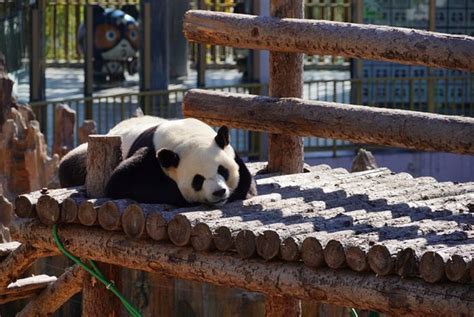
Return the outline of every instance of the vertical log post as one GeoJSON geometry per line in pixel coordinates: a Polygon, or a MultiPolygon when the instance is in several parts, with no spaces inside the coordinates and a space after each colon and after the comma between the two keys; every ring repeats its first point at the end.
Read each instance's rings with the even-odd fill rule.
{"type": "MultiPolygon", "coordinates": [[[[111,136],[91,135],[89,137],[87,157],[87,166],[86,187],[87,195],[91,198],[103,197],[106,184],[114,169],[119,163],[121,159],[121,138],[118,136],[111,136]]],[[[120,301],[101,283],[97,281],[91,275],[86,275],[83,286],[82,308],[83,312],[83,316],[120,316],[121,306],[120,301]]],[[[99,268],[107,279],[112,281],[120,289],[120,268],[112,265],[101,263],[97,263],[99,268]]]]}
{"type": "Polygon", "coordinates": [[[53,153],[57,153],[61,157],[74,148],[74,131],[76,119],[76,112],[72,109],[66,104],[58,104],[55,106],[54,129],[54,134],[53,153]]]}
{"type": "MultiPolygon", "coordinates": [[[[275,97],[294,97],[301,98],[303,90],[303,54],[296,53],[270,52],[269,61],[269,95],[275,97]]],[[[269,141],[268,172],[281,172],[287,174],[303,172],[304,148],[302,138],[293,136],[270,134],[269,141]]],[[[266,298],[265,307],[265,316],[283,316],[287,317],[300,315],[300,300],[284,297],[271,296],[266,298]]],[[[270,0],[270,15],[274,17],[282,18],[286,17],[291,18],[303,18],[303,0],[270,0]]],[[[258,29],[255,30],[258,36],[258,29]]]]}
{"type": "Polygon", "coordinates": [[[87,167],[86,188],[87,194],[89,198],[97,198],[104,197],[104,192],[107,182],[116,166],[121,162],[121,136],[115,136],[89,135],[89,138],[87,156],[87,167]]]}
{"type": "MultiPolygon", "coordinates": [[[[301,98],[303,89],[303,54],[297,53],[270,52],[269,63],[270,64],[269,95],[275,97],[294,97],[301,98]]],[[[269,142],[268,172],[281,172],[285,174],[298,173],[303,171],[304,148],[302,138],[294,136],[280,135],[270,134],[269,142]]],[[[281,18],[303,18],[303,0],[271,0],[270,5],[270,12],[271,16],[281,18]]],[[[258,30],[256,27],[254,31],[258,37],[258,30]]]]}

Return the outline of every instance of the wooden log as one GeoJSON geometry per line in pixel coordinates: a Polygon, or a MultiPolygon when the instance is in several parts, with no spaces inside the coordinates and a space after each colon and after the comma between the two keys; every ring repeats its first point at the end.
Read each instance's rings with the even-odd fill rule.
{"type": "Polygon", "coordinates": [[[323,252],[325,261],[328,267],[335,269],[343,268],[347,265],[346,262],[345,249],[342,243],[336,240],[329,240],[325,247],[323,252]]]}
{"type": "Polygon", "coordinates": [[[98,210],[102,204],[106,203],[109,200],[106,198],[100,198],[98,199],[89,199],[82,202],[79,207],[77,217],[80,223],[87,226],[93,226],[99,224],[98,219],[98,210]]]}
{"type": "Polygon", "coordinates": [[[47,316],[51,315],[55,312],[67,301],[74,295],[82,290],[82,288],[84,277],[87,273],[78,265],[69,268],[55,281],[51,283],[36,297],[27,304],[17,315],[17,317],[36,316],[47,316]]]}
{"type": "Polygon", "coordinates": [[[84,120],[82,126],[78,128],[78,144],[82,144],[88,142],[89,135],[93,135],[97,133],[97,130],[95,121],[91,120],[84,120]]]}
{"type": "Polygon", "coordinates": [[[291,297],[281,296],[267,296],[265,302],[265,316],[268,317],[296,317],[300,316],[301,310],[300,301],[291,297]]]}
{"type": "Polygon", "coordinates": [[[122,158],[121,149],[121,137],[108,135],[107,136],[97,135],[90,135],[88,143],[87,160],[86,190],[88,197],[93,198],[104,197],[104,193],[105,187],[114,169],[120,162],[122,158]]]}
{"type": "Polygon", "coordinates": [[[469,272],[470,268],[471,257],[455,254],[454,253],[448,260],[445,266],[445,273],[447,277],[450,281],[464,283],[469,281],[471,277],[469,272]]]}
{"type": "Polygon", "coordinates": [[[54,140],[52,148],[53,153],[57,153],[61,157],[74,148],[74,130],[76,122],[76,114],[75,110],[71,109],[67,104],[55,104],[54,129],[54,140]]]}
{"type": "Polygon", "coordinates": [[[15,212],[18,217],[22,218],[26,218],[35,217],[36,215],[36,205],[37,201],[41,195],[41,191],[36,191],[29,194],[25,194],[17,196],[14,203],[15,207],[15,212]]]}
{"type": "Polygon", "coordinates": [[[371,247],[368,253],[368,262],[370,267],[373,271],[379,275],[386,275],[390,274],[394,271],[395,267],[396,255],[390,252],[386,246],[382,245],[375,245],[371,247]]]}
{"type": "Polygon", "coordinates": [[[49,251],[35,248],[29,244],[22,244],[8,255],[4,261],[0,262],[0,271],[3,272],[0,276],[0,288],[5,288],[11,282],[15,280],[32,264],[38,259],[54,254],[54,252],[49,251]]]}
{"type": "Polygon", "coordinates": [[[395,273],[399,275],[399,276],[403,278],[407,278],[420,275],[418,270],[419,264],[419,258],[414,249],[409,247],[401,250],[397,252],[395,260],[395,273]]]}
{"type": "Polygon", "coordinates": [[[7,288],[0,289],[0,304],[2,305],[14,301],[34,296],[35,295],[42,291],[48,286],[55,281],[56,281],[56,277],[52,276],[42,275],[37,275],[31,277],[23,278],[9,284],[7,288]]]}
{"type": "Polygon", "coordinates": [[[319,268],[325,265],[324,258],[323,248],[320,242],[314,237],[306,237],[303,241],[300,248],[301,252],[301,257],[305,265],[309,267],[315,268],[319,268]]]}
{"type": "MultiPolygon", "coordinates": [[[[120,316],[121,308],[121,302],[111,291],[107,290],[106,286],[98,281],[92,276],[88,274],[83,275],[82,304],[82,316],[120,316]]],[[[102,261],[95,264],[99,269],[106,279],[113,282],[119,290],[121,287],[121,279],[120,274],[121,268],[116,265],[107,264],[102,261]]]]}
{"type": "Polygon", "coordinates": [[[12,203],[9,202],[7,198],[1,195],[0,196],[0,224],[7,226],[9,225],[13,218],[13,207],[12,203]]]}
{"type": "Polygon", "coordinates": [[[107,201],[98,208],[98,212],[97,216],[98,222],[102,228],[106,230],[113,231],[122,230],[122,218],[127,207],[134,202],[128,199],[121,199],[119,200],[113,200],[107,201]]]}
{"type": "Polygon", "coordinates": [[[38,217],[43,224],[50,225],[57,223],[59,223],[61,214],[60,213],[60,207],[57,201],[53,198],[47,194],[43,194],[38,200],[36,206],[37,213],[38,217]]]}
{"type": "Polygon", "coordinates": [[[167,224],[171,217],[170,213],[167,211],[173,208],[169,205],[163,204],[131,204],[126,208],[122,217],[122,224],[123,230],[128,237],[136,239],[146,237],[147,235],[153,239],[158,241],[167,239],[167,224]]]}
{"type": "Polygon", "coordinates": [[[378,168],[378,166],[373,155],[370,151],[360,148],[357,153],[356,157],[353,159],[351,168],[351,172],[356,172],[368,170],[378,168]]]}
{"type": "Polygon", "coordinates": [[[430,283],[435,283],[444,280],[446,276],[445,273],[445,264],[448,259],[443,253],[429,251],[424,253],[420,260],[419,268],[421,277],[426,281],[430,283]]]}
{"type": "Polygon", "coordinates": [[[211,125],[226,125],[233,128],[239,128],[281,134],[304,136],[314,136],[346,140],[358,143],[383,145],[429,151],[443,151],[457,153],[470,154],[474,153],[474,118],[442,115],[401,110],[376,108],[318,101],[311,101],[292,98],[277,98],[200,90],[196,89],[188,92],[185,97],[183,107],[184,116],[200,119],[211,125]]]}
{"type": "Polygon", "coordinates": [[[360,272],[364,272],[369,270],[369,266],[366,252],[359,247],[355,246],[349,246],[345,251],[345,257],[347,264],[353,271],[360,272]]]}
{"type": "Polygon", "coordinates": [[[257,16],[195,10],[190,10],[185,14],[184,25],[185,36],[191,41],[210,44],[252,49],[297,53],[305,53],[311,55],[331,55],[394,62],[405,64],[447,68],[474,72],[474,68],[472,64],[474,48],[474,38],[466,35],[455,35],[403,28],[384,26],[318,20],[284,19],[257,16]]]}
{"type": "MultiPolygon", "coordinates": [[[[294,97],[301,98],[303,93],[303,53],[297,53],[276,52],[271,51],[269,57],[269,96],[276,97],[294,97]]],[[[302,138],[294,135],[276,134],[270,134],[269,139],[268,161],[267,172],[280,172],[284,174],[291,174],[303,172],[304,157],[304,148],[302,138]]],[[[303,18],[303,1],[297,0],[288,2],[284,0],[270,0],[270,16],[278,18],[303,18]]]]}
{"type": "Polygon", "coordinates": [[[84,195],[83,187],[77,187],[73,188],[66,188],[58,189],[50,191],[46,189],[41,190],[41,195],[38,199],[36,205],[36,211],[37,215],[41,222],[47,225],[51,225],[62,221],[61,216],[61,205],[63,201],[70,197],[74,195],[84,195]]]}
{"type": "MultiPolygon", "coordinates": [[[[89,135],[87,155],[87,163],[86,188],[87,196],[93,198],[104,197],[106,185],[113,171],[120,162],[122,158],[121,145],[121,137],[108,135],[107,136],[95,135],[89,135]]],[[[119,316],[120,312],[120,300],[101,283],[97,284],[95,280],[88,276],[84,278],[82,304],[84,316],[96,316],[100,315],[109,316],[119,316]]],[[[106,278],[114,282],[119,289],[120,285],[120,268],[104,263],[97,263],[98,267],[106,278]]],[[[90,224],[94,220],[98,222],[98,217],[96,208],[88,208],[90,217],[90,224]]],[[[81,216],[83,202],[79,210],[79,220],[83,223],[81,216]]]]}
{"type": "MultiPolygon", "coordinates": [[[[189,248],[180,248],[167,244],[158,244],[149,240],[130,240],[121,232],[105,232],[101,229],[71,225],[61,229],[61,238],[69,242],[68,249],[78,256],[119,265],[130,268],[159,273],[181,278],[221,285],[231,285],[245,289],[271,295],[290,296],[295,298],[320,301],[343,305],[349,302],[357,308],[369,309],[394,315],[407,314],[418,316],[429,314],[470,314],[474,309],[474,300],[472,292],[466,292],[466,286],[455,283],[429,284],[420,280],[401,279],[397,276],[378,277],[364,273],[358,273],[342,270],[320,269],[316,271],[298,263],[287,263],[241,260],[235,257],[217,252],[210,254],[196,252],[189,248]]],[[[58,252],[50,234],[49,228],[37,224],[36,220],[16,219],[12,224],[12,233],[14,238],[21,242],[27,241],[35,246],[58,252]]]]}
{"type": "Polygon", "coordinates": [[[78,196],[72,196],[67,198],[62,202],[61,207],[61,220],[66,223],[78,223],[80,222],[78,217],[80,205],[84,202],[88,200],[86,197],[82,195],[78,196]]]}
{"type": "MultiPolygon", "coordinates": [[[[176,243],[185,245],[190,242],[200,250],[211,246],[213,241],[216,246],[219,245],[218,250],[225,251],[234,245],[233,240],[237,238],[238,234],[237,229],[242,229],[240,222],[245,215],[245,227],[257,227],[261,226],[266,222],[270,222],[279,219],[284,215],[290,217],[295,215],[297,219],[301,218],[301,210],[292,208],[284,208],[290,206],[294,207],[295,203],[291,200],[280,202],[281,196],[279,193],[259,196],[251,199],[244,202],[245,210],[241,210],[241,205],[231,204],[227,205],[222,210],[215,210],[199,212],[185,213],[180,215],[169,223],[177,229],[173,231],[182,236],[172,236],[176,243]],[[260,204],[265,204],[268,209],[278,208],[279,213],[271,213],[267,211],[260,212],[260,204]],[[193,225],[197,226],[198,230],[193,230],[193,225]],[[219,219],[225,213],[225,218],[219,219]],[[236,205],[235,211],[231,208],[236,205]],[[205,219],[205,224],[201,222],[205,219]],[[220,231],[216,235],[216,230],[220,231]]],[[[241,256],[245,257],[253,255],[256,250],[247,250],[248,247],[257,247],[256,242],[249,243],[244,241],[246,239],[253,239],[257,237],[243,233],[239,237],[237,249],[242,251],[241,256]]],[[[390,173],[386,168],[368,173],[346,174],[351,176],[348,178],[341,178],[341,184],[351,179],[355,180],[360,178],[365,180],[381,175],[390,173]]],[[[290,180],[287,184],[285,181],[288,177],[282,176],[266,180],[268,184],[277,185],[283,195],[286,185],[290,190],[295,183],[290,180]]],[[[335,178],[320,178],[318,175],[318,181],[310,185],[316,187],[326,183],[331,180],[338,180],[335,178]]],[[[278,252],[279,246],[273,242],[273,250],[267,259],[274,257],[278,252]]],[[[310,217],[312,212],[305,212],[305,217],[310,217]]],[[[318,209],[311,205],[310,210],[315,211],[318,209]]],[[[319,197],[313,194],[312,199],[316,200],[319,197]]],[[[307,178],[311,181],[309,173],[307,178]]],[[[309,225],[308,229],[313,229],[309,225]]]]}
{"type": "MultiPolygon", "coordinates": [[[[159,241],[168,239],[167,225],[169,220],[172,218],[167,219],[167,215],[171,214],[166,212],[172,208],[170,206],[154,207],[157,205],[153,205],[152,210],[149,212],[146,211],[146,206],[144,213],[146,215],[145,226],[146,232],[148,236],[155,240],[159,241]],[[159,212],[160,209],[165,211],[163,212],[159,212]]],[[[144,204],[140,204],[140,208],[144,208],[144,204]]]]}
{"type": "Polygon", "coordinates": [[[279,252],[281,259],[285,260],[286,261],[296,261],[300,259],[300,247],[299,247],[302,242],[299,241],[299,240],[292,237],[288,237],[284,239],[283,239],[280,246],[279,252]]]}

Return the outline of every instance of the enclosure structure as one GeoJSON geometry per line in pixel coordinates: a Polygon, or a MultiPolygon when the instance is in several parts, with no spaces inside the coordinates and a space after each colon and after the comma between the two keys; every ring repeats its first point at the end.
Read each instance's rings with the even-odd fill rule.
{"type": "MultiPolygon", "coordinates": [[[[384,168],[355,173],[320,165],[300,174],[279,175],[303,171],[300,135],[335,136],[367,143],[378,143],[425,150],[440,150],[470,154],[474,154],[474,119],[433,115],[403,111],[374,109],[330,103],[309,103],[293,97],[300,97],[302,52],[309,50],[326,50],[337,45],[346,55],[433,65],[472,70],[469,62],[474,56],[474,37],[452,36],[385,27],[313,22],[282,17],[301,17],[302,3],[273,0],[271,10],[273,17],[264,18],[196,11],[187,12],[184,28],[189,39],[214,43],[225,40],[227,45],[271,49],[271,97],[249,96],[193,91],[185,98],[184,113],[211,123],[265,130],[276,134],[271,140],[270,166],[259,164],[250,167],[254,173],[266,169],[256,176],[259,195],[248,200],[231,203],[219,209],[211,209],[202,206],[178,209],[164,205],[145,205],[126,200],[111,201],[94,193],[108,176],[98,172],[97,164],[87,166],[93,171],[84,188],[45,190],[19,196],[14,204],[17,217],[10,224],[12,237],[24,244],[10,247],[4,254],[10,254],[0,265],[6,274],[0,282],[4,294],[25,294],[33,288],[41,294],[25,308],[25,314],[33,309],[37,312],[49,312],[61,303],[66,296],[83,288],[84,303],[100,294],[101,302],[109,296],[105,291],[92,293],[89,276],[85,280],[74,267],[56,281],[26,287],[6,285],[16,279],[26,267],[38,258],[59,253],[51,235],[51,224],[61,223],[60,236],[69,250],[78,256],[110,264],[187,279],[242,288],[264,293],[267,297],[266,314],[270,316],[298,315],[298,299],[313,300],[380,311],[395,315],[470,314],[474,310],[473,219],[474,183],[440,183],[431,178],[414,178],[404,173],[396,174],[384,168]],[[303,38],[300,32],[314,33],[320,28],[334,34],[349,30],[354,37],[371,39],[371,44],[336,36],[303,38]],[[239,104],[237,115],[230,119],[225,111],[214,111],[214,104],[224,107],[239,104]],[[426,135],[426,126],[434,127],[439,134],[426,135]],[[436,40],[437,50],[427,50],[431,40],[436,40]],[[278,113],[258,116],[268,108],[278,113]],[[54,299],[56,304],[44,307],[40,303],[50,303],[54,299]],[[454,61],[439,53],[445,51],[454,61]],[[172,243],[155,243],[164,239],[172,243]]],[[[113,159],[119,145],[113,140],[101,148],[106,172],[118,162],[113,159]]],[[[97,306],[89,305],[83,309],[90,313],[97,306]]]]}

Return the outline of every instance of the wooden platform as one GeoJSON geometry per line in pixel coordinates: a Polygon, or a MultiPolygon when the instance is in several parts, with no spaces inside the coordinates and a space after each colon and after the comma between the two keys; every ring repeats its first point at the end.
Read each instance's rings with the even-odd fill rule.
{"type": "Polygon", "coordinates": [[[394,173],[385,168],[353,173],[323,165],[312,167],[308,173],[282,176],[257,174],[265,166],[261,163],[249,164],[251,172],[256,174],[259,195],[247,200],[230,203],[219,209],[203,206],[177,209],[167,205],[137,204],[129,200],[86,199],[81,188],[51,190],[20,196],[16,202],[16,213],[21,216],[37,216],[45,224],[65,222],[99,226],[114,231],[124,230],[129,237],[169,240],[177,246],[191,245],[197,251],[231,251],[241,258],[261,257],[266,260],[301,261],[307,266],[315,268],[325,267],[386,275],[395,274],[405,278],[420,277],[431,283],[450,281],[468,284],[474,277],[473,259],[474,249],[474,183],[438,182],[430,177],[414,178],[406,173],[394,173]]]}

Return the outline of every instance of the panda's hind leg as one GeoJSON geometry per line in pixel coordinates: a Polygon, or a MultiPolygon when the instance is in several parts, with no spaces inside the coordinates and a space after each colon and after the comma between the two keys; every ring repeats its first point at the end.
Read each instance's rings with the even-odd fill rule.
{"type": "Polygon", "coordinates": [[[87,143],[85,143],[72,150],[63,157],[59,165],[59,169],[58,174],[61,187],[70,187],[84,185],[86,177],[87,147],[87,143]]]}

